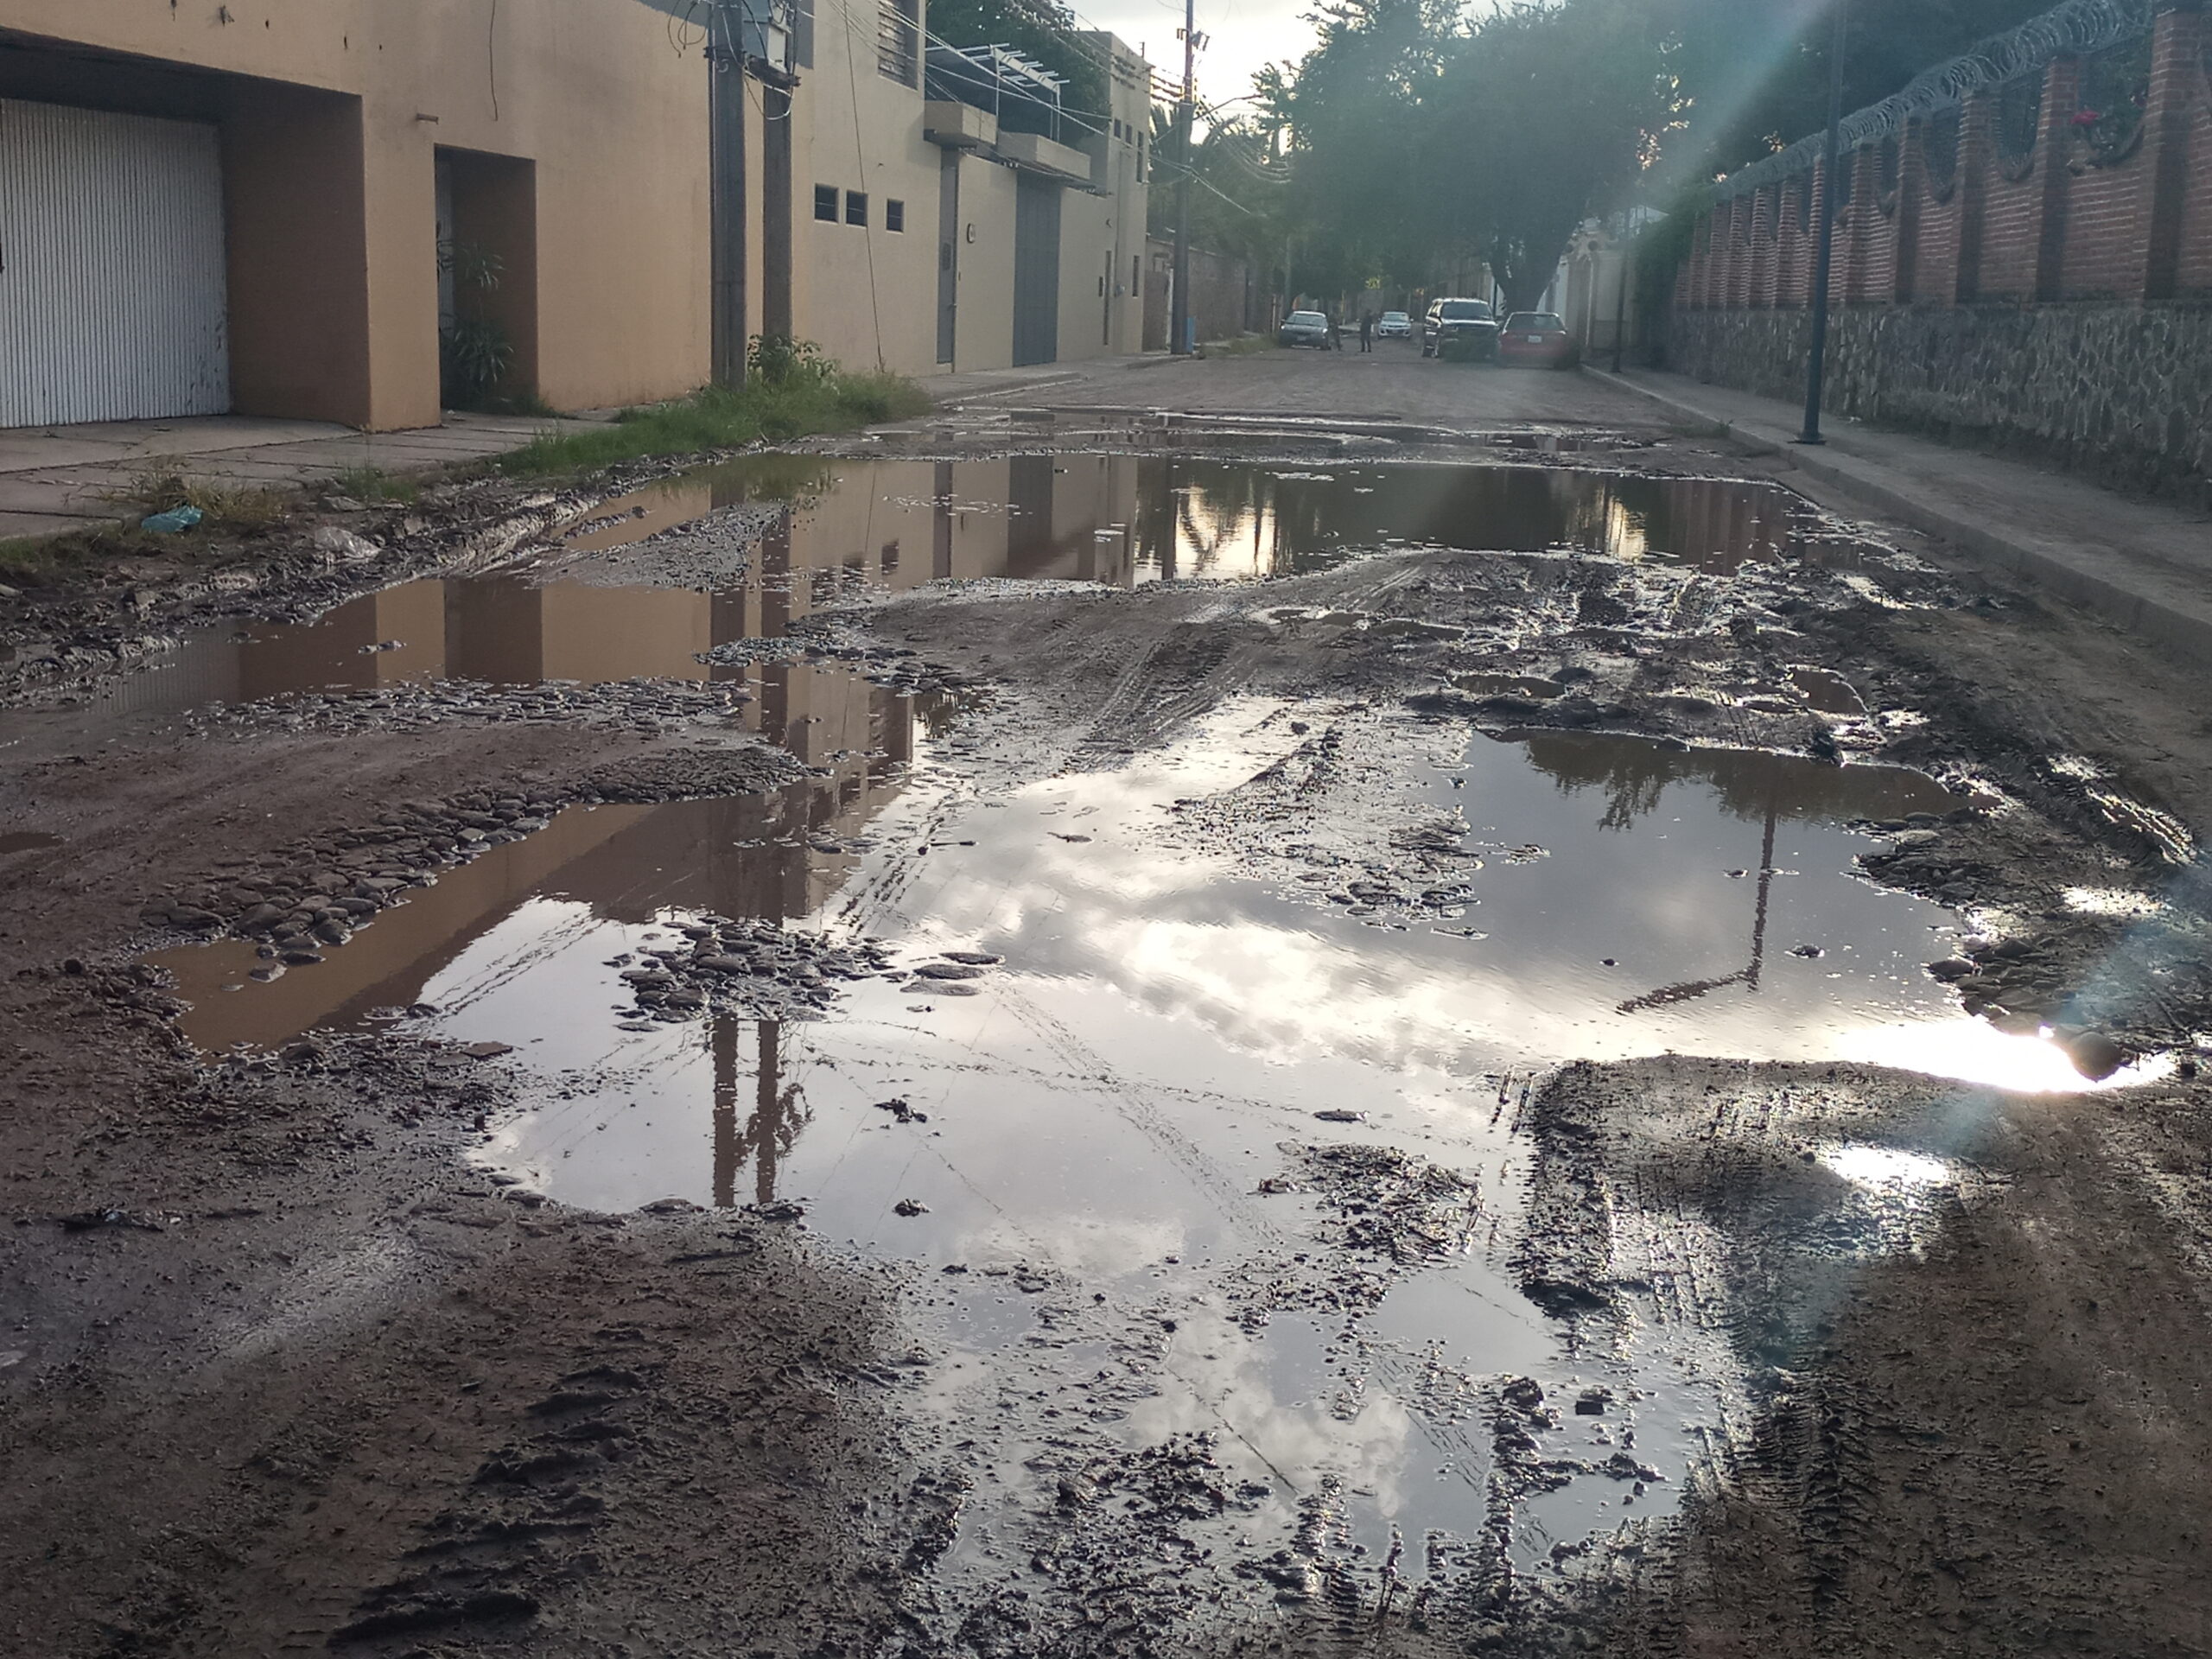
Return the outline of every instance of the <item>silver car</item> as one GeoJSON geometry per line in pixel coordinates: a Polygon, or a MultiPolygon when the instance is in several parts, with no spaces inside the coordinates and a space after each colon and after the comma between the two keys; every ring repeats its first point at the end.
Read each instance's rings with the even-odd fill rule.
{"type": "Polygon", "coordinates": [[[1391,310],[1382,313],[1374,330],[1376,337],[1408,339],[1413,335],[1413,326],[1408,315],[1404,311],[1391,310]]]}
{"type": "Polygon", "coordinates": [[[1308,346],[1327,350],[1330,344],[1330,331],[1327,317],[1319,311],[1301,310],[1291,312],[1285,319],[1279,332],[1279,342],[1285,346],[1308,346]]]}

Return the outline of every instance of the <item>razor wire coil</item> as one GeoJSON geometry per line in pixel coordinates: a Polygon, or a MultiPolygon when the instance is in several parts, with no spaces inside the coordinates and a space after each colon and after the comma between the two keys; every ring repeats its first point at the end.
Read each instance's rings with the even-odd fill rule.
{"type": "MultiPolygon", "coordinates": [[[[2088,56],[2131,43],[2152,32],[2159,0],[2066,0],[2064,3],[1919,74],[1900,91],[1846,118],[1840,124],[1840,149],[1847,155],[1862,144],[1903,133],[1908,121],[1955,110],[1974,94],[2031,79],[2039,93],[2042,73],[2053,60],[2065,55],[2088,56]]],[[[1825,130],[1807,137],[1735,172],[1714,186],[1715,200],[1725,200],[1786,177],[1810,171],[1825,151],[1825,130]]]]}

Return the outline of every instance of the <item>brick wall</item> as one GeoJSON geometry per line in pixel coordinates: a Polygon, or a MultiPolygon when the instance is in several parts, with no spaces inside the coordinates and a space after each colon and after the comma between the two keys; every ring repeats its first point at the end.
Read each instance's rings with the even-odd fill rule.
{"type": "MultiPolygon", "coordinates": [[[[1834,257],[1829,404],[1839,412],[2020,445],[2064,461],[2212,499],[2212,20],[2199,0],[2165,0],[2147,44],[2139,38],[2088,64],[2062,56],[2032,79],[1971,96],[1955,115],[1915,118],[1897,135],[1843,156],[1834,257]]],[[[1665,333],[1669,363],[1706,378],[1789,397],[1801,389],[1821,191],[1819,163],[1811,172],[1718,200],[1694,235],[1665,333]]]]}

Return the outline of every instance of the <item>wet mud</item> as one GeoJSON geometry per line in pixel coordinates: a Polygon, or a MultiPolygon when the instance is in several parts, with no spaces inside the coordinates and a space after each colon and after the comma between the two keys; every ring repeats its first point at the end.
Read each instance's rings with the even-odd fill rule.
{"type": "Polygon", "coordinates": [[[756,458],[556,504],[486,568],[463,559],[315,615],[233,619],[79,682],[46,674],[9,763],[33,787],[0,852],[33,868],[7,919],[28,953],[7,997],[22,1094],[0,1432],[24,1479],[0,1518],[27,1640],[56,1653],[725,1652],[1013,1656],[1749,1650],[2188,1651],[2207,1614],[2189,1569],[2207,1446],[2189,1376],[2209,1210],[2197,1073],[2212,1021],[2189,798],[2149,798],[2098,760],[1929,672],[1929,639],[2016,626],[1984,588],[1768,483],[1668,474],[1646,451],[1548,433],[1484,435],[1510,462],[1392,456],[1438,435],[1073,413],[928,423],[866,454],[756,458]],[[243,830],[191,815],[135,880],[100,805],[159,747],[130,809],[244,778],[258,810],[243,830]],[[353,755],[368,794],[303,786],[353,755]],[[1065,448],[991,455],[1015,424],[1065,448]]]}

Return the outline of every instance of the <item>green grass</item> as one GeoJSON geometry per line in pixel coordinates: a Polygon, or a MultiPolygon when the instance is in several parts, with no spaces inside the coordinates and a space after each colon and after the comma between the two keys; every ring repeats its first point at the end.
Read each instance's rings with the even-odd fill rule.
{"type": "Polygon", "coordinates": [[[58,538],[41,537],[0,538],[0,581],[8,581],[11,586],[27,580],[35,585],[52,575],[58,562],[52,543],[58,538]]]}
{"type": "Polygon", "coordinates": [[[327,492],[369,504],[383,502],[412,503],[416,498],[419,487],[415,481],[402,478],[375,466],[364,466],[343,469],[327,480],[327,492]]]}
{"type": "Polygon", "coordinates": [[[199,509],[203,518],[196,530],[253,531],[270,530],[285,519],[293,504],[285,493],[268,488],[234,486],[188,475],[180,460],[156,457],[106,499],[141,517],[188,505],[199,509]]]}
{"type": "Polygon", "coordinates": [[[495,468],[511,476],[536,477],[588,471],[624,461],[736,448],[760,441],[784,441],[812,433],[837,432],[922,414],[931,407],[927,394],[912,381],[896,375],[834,372],[821,377],[795,378],[778,385],[754,379],[736,391],[709,388],[673,402],[626,410],[614,423],[571,433],[547,433],[493,461],[495,468]]]}

